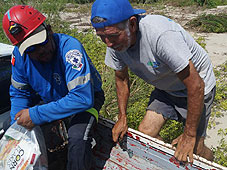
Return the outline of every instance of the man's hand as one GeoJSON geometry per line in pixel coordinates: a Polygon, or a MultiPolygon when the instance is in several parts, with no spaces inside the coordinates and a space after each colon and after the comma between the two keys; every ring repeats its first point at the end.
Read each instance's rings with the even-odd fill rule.
{"type": "Polygon", "coordinates": [[[22,126],[30,130],[35,126],[32,121],[29,114],[29,109],[24,109],[20,111],[15,115],[15,120],[17,120],[17,124],[22,126]]]}
{"type": "Polygon", "coordinates": [[[184,133],[177,138],[173,140],[172,145],[176,145],[177,143],[177,147],[174,155],[177,160],[185,162],[189,162],[188,161],[187,157],[189,157],[190,164],[191,163],[193,163],[193,152],[196,141],[196,137],[188,136],[188,135],[184,133]]]}
{"type": "Polygon", "coordinates": [[[120,137],[121,141],[122,140],[124,135],[127,131],[128,130],[127,119],[126,117],[123,117],[119,119],[114,126],[112,130],[112,137],[114,142],[117,142],[119,137],[120,137]]]}

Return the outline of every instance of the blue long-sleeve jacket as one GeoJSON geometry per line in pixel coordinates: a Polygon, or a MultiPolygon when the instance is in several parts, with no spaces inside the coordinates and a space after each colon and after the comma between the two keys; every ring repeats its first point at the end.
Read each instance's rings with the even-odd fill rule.
{"type": "Polygon", "coordinates": [[[67,117],[86,110],[92,108],[94,103],[94,92],[101,91],[101,79],[99,74],[93,65],[90,59],[86,53],[81,43],[76,39],[70,36],[63,34],[54,34],[54,38],[56,46],[56,54],[53,60],[47,63],[43,63],[30,59],[27,53],[21,56],[16,46],[14,50],[12,58],[14,58],[14,63],[12,67],[12,83],[10,87],[11,105],[11,122],[13,124],[15,115],[22,109],[29,108],[29,112],[31,119],[34,124],[38,125],[67,117]],[[34,105],[34,97],[37,92],[45,104],[41,105],[34,105]]]}

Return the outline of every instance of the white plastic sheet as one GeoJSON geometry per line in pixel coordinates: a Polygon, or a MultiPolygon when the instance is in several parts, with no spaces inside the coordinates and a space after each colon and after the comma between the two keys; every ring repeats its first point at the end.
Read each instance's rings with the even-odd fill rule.
{"type": "Polygon", "coordinates": [[[3,170],[47,170],[48,168],[47,156],[46,151],[45,142],[43,137],[42,132],[39,126],[35,127],[31,130],[27,130],[27,129],[19,125],[18,125],[16,121],[13,125],[11,125],[2,138],[0,142],[0,169],[3,170]]]}

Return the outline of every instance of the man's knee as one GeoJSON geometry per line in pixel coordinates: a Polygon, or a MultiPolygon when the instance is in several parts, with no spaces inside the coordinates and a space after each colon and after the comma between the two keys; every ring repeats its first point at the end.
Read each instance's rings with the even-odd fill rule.
{"type": "Polygon", "coordinates": [[[89,120],[85,121],[83,120],[85,119],[79,118],[74,119],[68,131],[69,140],[68,149],[68,170],[81,170],[81,169],[85,170],[90,169],[90,168],[92,161],[92,144],[91,146],[92,138],[92,131],[95,124],[95,119],[93,116],[87,115],[89,120]]]}
{"type": "MultiPolygon", "coordinates": [[[[68,170],[81,170],[81,169],[85,170],[89,170],[92,164],[92,157],[91,144],[87,142],[89,141],[79,140],[81,141],[77,141],[78,143],[69,144],[68,151],[68,170]]],[[[73,142],[75,142],[74,140],[73,142]]]]}
{"type": "Polygon", "coordinates": [[[92,138],[92,131],[91,133],[93,126],[92,128],[92,123],[91,125],[87,124],[76,124],[72,126],[71,126],[68,131],[68,138],[69,146],[69,150],[76,152],[76,150],[80,150],[81,153],[86,152],[86,149],[90,149],[92,138]]]}
{"type": "MultiPolygon", "coordinates": [[[[151,127],[144,125],[146,124],[140,124],[138,128],[139,131],[145,134],[147,134],[151,136],[153,134],[150,133],[150,129],[149,128],[151,127]]],[[[154,137],[153,135],[152,137],[154,137]]]]}
{"type": "Polygon", "coordinates": [[[85,139],[82,135],[73,136],[69,137],[68,152],[68,170],[78,170],[82,169],[85,170],[89,170],[91,166],[92,162],[92,147],[91,143],[92,139],[91,137],[85,139]]]}
{"type": "Polygon", "coordinates": [[[155,138],[159,137],[159,132],[162,126],[164,125],[165,121],[165,120],[161,114],[158,114],[155,112],[148,110],[146,114],[140,124],[138,128],[139,131],[148,135],[152,137],[156,137],[155,138]]]}

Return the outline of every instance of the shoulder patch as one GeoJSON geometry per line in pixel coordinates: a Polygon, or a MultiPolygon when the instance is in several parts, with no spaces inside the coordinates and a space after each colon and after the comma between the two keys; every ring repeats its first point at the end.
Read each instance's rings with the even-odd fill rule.
{"type": "Polygon", "coordinates": [[[67,52],[65,58],[66,56],[66,61],[71,64],[72,64],[72,68],[77,70],[80,71],[83,66],[82,59],[82,55],[80,51],[78,50],[74,50],[76,49],[72,50],[71,50],[67,52]]]}
{"type": "Polygon", "coordinates": [[[12,53],[11,58],[11,63],[14,67],[15,63],[15,57],[12,53]]]}

